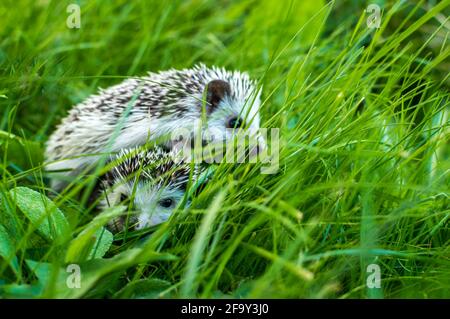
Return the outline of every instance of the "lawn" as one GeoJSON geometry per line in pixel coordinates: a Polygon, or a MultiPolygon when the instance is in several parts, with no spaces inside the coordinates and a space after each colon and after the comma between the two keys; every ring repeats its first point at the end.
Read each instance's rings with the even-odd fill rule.
{"type": "Polygon", "coordinates": [[[0,13],[0,298],[181,298],[450,298],[450,192],[449,101],[450,73],[450,0],[406,1],[287,1],[269,0],[219,1],[207,0],[175,1],[119,1],[1,0],[0,13]],[[214,165],[206,187],[193,198],[191,206],[182,208],[166,223],[134,235],[114,236],[103,227],[122,207],[115,207],[99,215],[87,201],[91,181],[58,194],[51,190],[43,165],[45,141],[72,106],[103,88],[121,82],[125,77],[145,75],[149,71],[188,68],[200,62],[248,72],[262,88],[261,127],[279,129],[279,169],[273,174],[261,174],[262,163],[227,164],[214,165]]]}

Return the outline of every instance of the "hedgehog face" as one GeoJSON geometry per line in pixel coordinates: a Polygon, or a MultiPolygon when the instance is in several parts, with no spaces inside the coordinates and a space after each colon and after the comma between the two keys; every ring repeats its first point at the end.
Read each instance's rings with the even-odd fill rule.
{"type": "Polygon", "coordinates": [[[265,147],[265,140],[259,135],[260,123],[259,113],[260,103],[260,95],[261,91],[256,89],[255,84],[250,80],[246,74],[240,74],[238,79],[233,77],[237,76],[234,74],[228,81],[220,80],[213,80],[208,83],[206,96],[208,105],[208,118],[209,142],[216,142],[229,141],[238,132],[244,132],[257,140],[258,149],[265,147]]]}
{"type": "Polygon", "coordinates": [[[131,208],[129,215],[116,218],[109,223],[109,229],[115,232],[122,231],[126,228],[128,229],[141,230],[167,221],[180,204],[184,197],[186,190],[179,186],[178,187],[169,184],[165,185],[159,184],[155,185],[152,180],[144,180],[139,181],[135,188],[134,183],[130,182],[123,184],[113,186],[114,190],[111,189],[108,195],[108,201],[114,205],[125,205],[131,208]]]}
{"type": "Polygon", "coordinates": [[[114,160],[120,163],[106,174],[104,180],[104,189],[105,197],[100,203],[100,208],[104,209],[110,206],[123,205],[129,207],[130,215],[119,217],[111,221],[108,226],[114,232],[122,231],[126,228],[140,230],[167,221],[183,200],[190,174],[190,164],[176,163],[173,152],[167,152],[161,148],[156,147],[151,151],[123,150],[114,160]]]}

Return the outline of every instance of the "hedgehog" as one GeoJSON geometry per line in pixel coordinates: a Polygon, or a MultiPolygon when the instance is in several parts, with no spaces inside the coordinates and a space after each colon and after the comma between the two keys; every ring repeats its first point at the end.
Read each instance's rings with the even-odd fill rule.
{"type": "MultiPolygon", "coordinates": [[[[211,130],[217,132],[228,132],[223,134],[215,134],[208,142],[222,142],[231,137],[227,129],[240,127],[251,136],[257,136],[260,125],[259,111],[261,90],[246,72],[230,71],[217,67],[208,67],[203,64],[199,64],[190,69],[161,71],[157,73],[150,73],[145,77],[130,78],[117,85],[104,89],[72,108],[56,129],[47,142],[45,154],[52,188],[60,192],[67,184],[70,178],[79,174],[98,161],[100,154],[116,152],[124,148],[130,148],[161,140],[180,128],[192,132],[196,131],[198,121],[204,118],[202,130],[211,130]]],[[[265,146],[263,137],[257,137],[260,148],[265,146]]],[[[169,142],[160,143],[170,149],[174,145],[169,142]]]]}
{"type": "MultiPolygon", "coordinates": [[[[192,173],[190,163],[180,162],[174,150],[168,151],[160,146],[155,146],[149,150],[135,148],[123,149],[115,155],[111,156],[109,163],[112,167],[107,173],[100,177],[98,194],[99,198],[97,209],[101,211],[117,205],[125,205],[131,208],[131,214],[115,218],[108,223],[107,228],[115,233],[125,230],[141,230],[165,222],[179,205],[184,198],[190,178],[192,183],[196,181],[202,171],[201,166],[194,166],[192,173]]],[[[191,202],[187,201],[186,206],[191,202]]]]}

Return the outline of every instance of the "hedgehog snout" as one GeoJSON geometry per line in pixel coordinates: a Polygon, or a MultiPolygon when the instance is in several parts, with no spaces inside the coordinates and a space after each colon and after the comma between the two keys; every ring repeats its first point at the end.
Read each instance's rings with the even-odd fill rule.
{"type": "Polygon", "coordinates": [[[125,215],[119,216],[109,221],[106,227],[109,230],[113,233],[118,233],[124,231],[125,229],[129,229],[131,230],[136,228],[138,222],[138,218],[137,216],[133,214],[128,214],[130,215],[125,215]]]}
{"type": "Polygon", "coordinates": [[[137,224],[136,225],[136,230],[140,230],[148,227],[157,225],[162,223],[168,220],[170,216],[171,213],[165,212],[167,213],[150,213],[146,212],[139,215],[137,224]]]}

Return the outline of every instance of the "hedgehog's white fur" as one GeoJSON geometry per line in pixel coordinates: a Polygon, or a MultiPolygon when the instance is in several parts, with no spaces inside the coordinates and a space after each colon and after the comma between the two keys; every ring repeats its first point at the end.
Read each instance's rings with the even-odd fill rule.
{"type": "MultiPolygon", "coordinates": [[[[46,150],[47,170],[68,170],[72,172],[53,174],[52,187],[59,191],[65,184],[60,178],[78,174],[83,169],[96,161],[101,153],[114,152],[124,148],[134,147],[170,134],[178,129],[185,129],[193,132],[196,124],[201,117],[202,100],[205,88],[210,81],[221,80],[228,82],[232,94],[225,97],[207,117],[206,128],[224,132],[227,119],[233,116],[245,117],[246,125],[251,133],[256,133],[260,125],[259,113],[260,101],[260,91],[246,73],[236,71],[232,72],[218,67],[209,68],[200,63],[191,69],[177,70],[173,69],[156,73],[140,78],[131,78],[119,84],[99,92],[73,108],[48,140],[46,150]],[[123,126],[112,139],[122,118],[123,126]],[[128,108],[129,112],[128,117],[124,116],[128,108]]],[[[228,137],[223,135],[215,138],[222,139],[228,137]]]]}
{"type": "MultiPolygon", "coordinates": [[[[176,156],[175,151],[168,151],[156,146],[152,150],[130,149],[123,149],[115,156],[111,157],[111,162],[114,166],[102,179],[100,184],[102,189],[98,195],[102,197],[98,206],[101,210],[120,204],[122,195],[131,200],[133,209],[132,214],[128,216],[128,227],[138,230],[165,222],[172,214],[184,197],[188,181],[191,175],[193,182],[198,178],[199,170],[197,166],[191,174],[190,164],[175,161],[176,156]],[[174,203],[169,207],[164,207],[159,204],[164,199],[170,199],[174,203]]],[[[125,225],[126,216],[122,216],[111,221],[109,225],[112,231],[121,231],[125,225]]]]}

